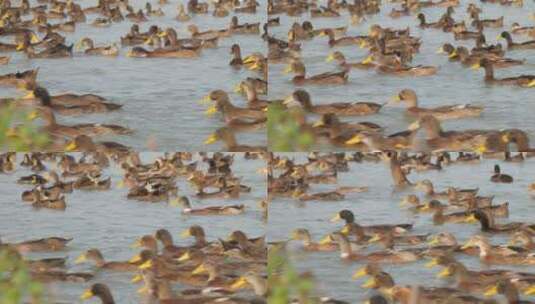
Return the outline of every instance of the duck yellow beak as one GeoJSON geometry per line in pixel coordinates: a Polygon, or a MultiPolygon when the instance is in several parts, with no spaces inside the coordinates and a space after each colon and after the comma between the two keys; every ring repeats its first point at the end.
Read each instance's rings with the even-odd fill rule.
{"type": "Polygon", "coordinates": [[[429,203],[427,203],[419,210],[423,211],[427,211],[430,210],[430,206],[429,203]]]}
{"type": "Polygon", "coordinates": [[[373,62],[373,55],[372,57],[371,55],[367,57],[360,63],[365,64],[369,64],[373,62]]]}
{"type": "Polygon", "coordinates": [[[31,37],[31,38],[30,42],[34,44],[40,42],[39,38],[34,34],[32,32],[31,37]]]}
{"type": "Polygon", "coordinates": [[[461,249],[462,250],[469,248],[473,246],[473,241],[471,240],[469,241],[462,246],[461,249]]]}
{"type": "Polygon", "coordinates": [[[496,295],[498,292],[498,287],[499,286],[495,285],[489,288],[484,292],[484,296],[486,297],[490,297],[496,295]]]}
{"type": "Polygon", "coordinates": [[[65,148],[66,151],[70,152],[74,151],[78,148],[74,141],[71,141],[65,148]]]}
{"type": "Polygon", "coordinates": [[[214,105],[210,106],[205,112],[205,115],[211,117],[209,116],[213,116],[218,111],[216,106],[214,105]]]}
{"type": "Polygon", "coordinates": [[[368,43],[364,40],[363,39],[359,45],[360,48],[362,49],[368,46],[368,43]]]}
{"type": "Polygon", "coordinates": [[[474,64],[471,66],[471,69],[476,70],[480,68],[480,64],[478,63],[474,64]]]}
{"type": "Polygon", "coordinates": [[[143,286],[143,287],[137,290],[137,293],[142,294],[144,294],[149,292],[149,288],[147,286],[143,286]]]}
{"type": "Polygon", "coordinates": [[[256,58],[250,55],[249,56],[245,56],[242,61],[245,64],[250,64],[256,61],[255,59],[256,58]]]}
{"type": "Polygon", "coordinates": [[[93,292],[89,289],[85,290],[83,294],[79,297],[81,298],[79,299],[86,300],[94,296],[93,292]]]}
{"type": "Polygon", "coordinates": [[[524,295],[528,296],[532,296],[535,295],[535,285],[531,286],[524,290],[524,295]]]}
{"type": "Polygon", "coordinates": [[[87,261],[87,258],[85,254],[81,254],[74,262],[75,264],[79,264],[84,262],[87,261]]]}
{"type": "Polygon", "coordinates": [[[340,214],[338,212],[335,216],[330,219],[330,222],[333,223],[338,221],[341,220],[340,214]]]}
{"type": "Polygon", "coordinates": [[[330,235],[327,235],[327,236],[320,240],[319,243],[320,245],[324,245],[332,243],[332,239],[330,235]]]}
{"type": "Polygon", "coordinates": [[[142,275],[138,274],[134,275],[136,276],[133,276],[130,282],[132,283],[136,283],[141,281],[143,279],[142,275]]]}
{"type": "Polygon", "coordinates": [[[321,120],[320,120],[316,122],[312,125],[312,127],[317,128],[325,125],[323,121],[321,120]]]}
{"type": "Polygon", "coordinates": [[[342,233],[344,235],[348,235],[350,231],[349,225],[348,227],[347,225],[343,227],[340,231],[340,233],[342,233]]]}
{"type": "Polygon", "coordinates": [[[32,121],[36,119],[36,118],[40,116],[39,115],[37,111],[33,111],[29,112],[27,116],[27,120],[32,121]]]}
{"type": "Polygon", "coordinates": [[[329,54],[327,58],[326,57],[326,62],[330,62],[334,60],[334,54],[329,54]]]}
{"type": "Polygon", "coordinates": [[[138,266],[138,269],[142,270],[152,268],[153,264],[152,260],[149,260],[144,263],[138,266]]]}
{"type": "Polygon", "coordinates": [[[457,51],[455,50],[447,57],[449,58],[453,58],[458,55],[457,51]]]}
{"type": "Polygon", "coordinates": [[[128,57],[134,57],[134,54],[132,50],[131,50],[127,52],[126,55],[128,57]]]}
{"type": "Polygon", "coordinates": [[[248,284],[247,280],[243,277],[241,277],[233,283],[230,287],[231,290],[236,290],[241,288],[247,285],[248,284]]]}
{"type": "Polygon", "coordinates": [[[370,279],[365,282],[365,283],[360,286],[363,288],[369,289],[371,288],[375,288],[377,284],[376,285],[376,281],[375,278],[370,278],[370,279]]]}
{"type": "Polygon", "coordinates": [[[436,236],[432,238],[428,243],[430,246],[434,246],[439,245],[439,241],[437,237],[436,236]]]}
{"type": "Polygon", "coordinates": [[[203,273],[207,271],[206,267],[205,267],[204,263],[200,265],[192,271],[192,275],[202,274],[203,273]]]}
{"type": "Polygon", "coordinates": [[[21,98],[27,100],[31,99],[35,99],[36,97],[33,91],[29,92],[28,94],[21,98]]]}
{"type": "Polygon", "coordinates": [[[189,260],[191,258],[189,252],[187,252],[185,253],[178,258],[177,261],[182,262],[189,260]]]}
{"type": "Polygon", "coordinates": [[[437,278],[442,278],[447,277],[451,275],[451,272],[450,272],[448,267],[447,267],[445,268],[444,268],[441,272],[437,274],[437,278]]]}
{"type": "Polygon", "coordinates": [[[475,216],[476,215],[472,214],[471,215],[465,218],[464,222],[467,223],[473,223],[478,222],[478,221],[475,216]]]}
{"type": "Polygon", "coordinates": [[[187,229],[183,231],[180,235],[182,238],[186,238],[191,236],[190,230],[188,229],[187,229]]]}
{"type": "Polygon", "coordinates": [[[354,136],[350,139],[345,142],[346,145],[349,145],[358,144],[362,142],[362,136],[359,134],[358,134],[354,136]]]}
{"type": "Polygon", "coordinates": [[[532,88],[530,87],[535,87],[535,80],[533,80],[526,86],[528,87],[532,88]]]}
{"type": "Polygon", "coordinates": [[[475,151],[476,153],[481,155],[482,154],[486,152],[487,152],[487,147],[483,144],[482,144],[478,146],[474,149],[474,153],[475,151]]]}
{"type": "Polygon", "coordinates": [[[150,38],[149,38],[145,40],[143,44],[146,45],[150,45],[152,43],[152,39],[150,38]]]}
{"type": "Polygon", "coordinates": [[[199,102],[199,103],[203,104],[207,104],[211,102],[211,100],[210,95],[207,95],[203,97],[199,102]]]}
{"type": "Polygon", "coordinates": [[[437,54],[441,54],[445,52],[443,48],[444,47],[440,47],[436,52],[437,54]]]}
{"type": "Polygon", "coordinates": [[[132,263],[137,263],[141,261],[142,259],[140,255],[138,254],[134,256],[127,262],[132,263]]]}
{"type": "Polygon", "coordinates": [[[212,144],[216,142],[218,138],[217,137],[215,134],[211,134],[204,142],[204,144],[209,145],[207,144],[212,144]]]}
{"type": "Polygon", "coordinates": [[[416,121],[412,123],[408,126],[408,130],[413,131],[414,131],[420,128],[420,124],[419,121],[416,121]]]}
{"type": "Polygon", "coordinates": [[[248,68],[251,70],[259,70],[263,67],[258,63],[254,63],[253,65],[248,68]]]}
{"type": "Polygon", "coordinates": [[[243,91],[241,83],[237,85],[236,85],[233,90],[236,93],[242,93],[243,91]]]}
{"type": "Polygon", "coordinates": [[[504,39],[503,38],[500,33],[498,36],[497,34],[496,40],[504,39]]]}
{"type": "Polygon", "coordinates": [[[158,37],[162,38],[167,36],[167,32],[165,31],[158,33],[158,37]]]}
{"type": "Polygon", "coordinates": [[[368,240],[369,245],[370,244],[378,241],[382,238],[378,235],[380,234],[375,234],[372,238],[368,240]]]}
{"type": "Polygon", "coordinates": [[[402,207],[409,205],[409,201],[408,198],[403,198],[403,199],[400,203],[399,205],[402,207]]]}
{"type": "Polygon", "coordinates": [[[293,69],[291,65],[288,65],[283,71],[284,74],[288,74],[293,71],[293,69]]]}
{"type": "Polygon", "coordinates": [[[365,267],[363,268],[362,268],[357,271],[352,275],[352,279],[355,280],[361,277],[363,277],[367,275],[367,272],[365,267]]]}
{"type": "Polygon", "coordinates": [[[439,264],[438,263],[438,262],[436,258],[433,259],[427,263],[425,265],[426,268],[431,268],[439,264]]]}
{"type": "Polygon", "coordinates": [[[75,50],[81,50],[82,48],[82,42],[80,41],[76,43],[75,46],[75,50]]]}

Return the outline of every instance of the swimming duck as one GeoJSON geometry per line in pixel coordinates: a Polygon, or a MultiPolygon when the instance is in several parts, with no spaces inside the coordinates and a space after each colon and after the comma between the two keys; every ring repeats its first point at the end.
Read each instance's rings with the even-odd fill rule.
{"type": "Polygon", "coordinates": [[[496,250],[495,247],[491,246],[489,242],[484,236],[476,235],[469,239],[463,246],[465,248],[471,246],[475,246],[479,248],[479,255],[481,262],[489,264],[504,264],[527,265],[535,265],[535,257],[526,252],[518,251],[518,249],[514,247],[500,247],[501,250],[496,250]]]}
{"type": "Polygon", "coordinates": [[[108,190],[111,186],[111,176],[106,179],[100,179],[100,173],[92,173],[90,172],[85,174],[76,180],[73,185],[74,189],[89,190],[108,190]]]}
{"type": "Polygon", "coordinates": [[[353,252],[346,236],[339,232],[331,233],[331,238],[338,243],[340,250],[340,257],[345,260],[350,261],[365,261],[377,263],[389,263],[396,264],[413,262],[419,259],[419,256],[409,251],[399,250],[401,251],[393,250],[374,252],[365,255],[353,252]]]}
{"type": "Polygon", "coordinates": [[[294,102],[299,102],[306,111],[318,114],[327,114],[331,113],[340,116],[357,116],[375,114],[381,109],[382,105],[370,102],[344,103],[336,103],[317,105],[313,105],[310,99],[310,94],[304,90],[297,90],[282,103],[287,104],[294,102]]]}
{"type": "Polygon", "coordinates": [[[303,249],[306,251],[334,251],[338,250],[338,244],[332,242],[326,243],[320,243],[322,242],[317,243],[312,241],[310,233],[307,229],[295,229],[291,235],[291,239],[301,241],[303,242],[303,249]]]}
{"type": "Polygon", "coordinates": [[[508,279],[502,279],[496,284],[487,289],[484,294],[485,296],[490,297],[498,294],[503,295],[506,299],[508,303],[529,304],[535,303],[532,301],[520,300],[519,292],[516,286],[508,279]]]}
{"type": "Polygon", "coordinates": [[[293,84],[298,86],[311,84],[320,85],[346,84],[348,81],[348,71],[336,72],[328,72],[308,77],[306,75],[306,69],[303,63],[299,61],[294,61],[288,65],[284,72],[287,73],[293,72],[295,75],[292,80],[293,84]]]}
{"type": "Polygon", "coordinates": [[[56,251],[60,251],[64,250],[69,242],[72,241],[72,238],[54,237],[48,237],[46,238],[38,239],[26,241],[15,243],[0,243],[0,246],[8,246],[14,248],[18,251],[22,253],[29,252],[37,252],[56,251]]]}
{"type": "Polygon", "coordinates": [[[65,146],[65,150],[70,152],[75,151],[88,152],[92,152],[96,151],[103,152],[107,154],[122,154],[130,152],[130,148],[121,144],[113,142],[105,141],[107,142],[94,142],[92,138],[86,135],[78,135],[71,141],[65,146]]]}
{"type": "Polygon", "coordinates": [[[507,42],[507,46],[509,50],[522,49],[534,49],[535,47],[535,40],[527,41],[519,43],[513,41],[511,36],[509,32],[505,31],[498,36],[498,39],[505,39],[507,42]]]}
{"type": "Polygon", "coordinates": [[[327,62],[336,61],[339,67],[340,67],[344,70],[348,70],[353,68],[358,69],[362,69],[366,70],[368,69],[375,68],[376,64],[372,62],[368,62],[364,63],[363,62],[349,63],[347,62],[345,57],[342,52],[338,51],[334,51],[336,52],[331,53],[326,59],[327,62]]]}
{"type": "Polygon", "coordinates": [[[359,226],[363,228],[366,233],[373,234],[383,234],[387,232],[391,232],[395,235],[403,234],[407,231],[412,229],[413,224],[399,224],[389,225],[387,224],[381,225],[361,226],[355,223],[354,216],[353,212],[349,210],[345,209],[339,212],[332,218],[331,218],[330,222],[336,222],[342,219],[346,222],[345,227],[340,231],[347,234],[347,233],[351,232],[352,226],[359,226]]]}
{"type": "Polygon", "coordinates": [[[182,205],[182,213],[189,215],[237,215],[243,213],[245,208],[244,204],[238,205],[212,206],[199,208],[192,208],[191,204],[188,198],[183,196],[178,199],[178,204],[182,205]]]}
{"type": "Polygon", "coordinates": [[[119,52],[119,48],[115,45],[99,47],[95,47],[92,39],[86,37],[82,39],[76,44],[76,48],[82,50],[83,50],[84,54],[91,55],[116,56],[117,56],[119,52]]]}
{"type": "Polygon", "coordinates": [[[93,297],[98,297],[101,301],[102,304],[115,304],[115,302],[112,295],[110,290],[109,289],[105,284],[100,283],[96,283],[92,285],[90,289],[85,290],[84,292],[80,297],[80,299],[85,300],[89,299],[93,297]]]}
{"type": "Polygon", "coordinates": [[[266,112],[259,110],[238,107],[232,104],[227,93],[222,90],[215,90],[210,92],[211,93],[202,99],[204,100],[211,100],[215,102],[215,104],[207,110],[206,114],[210,115],[214,113],[214,111],[220,111],[223,115],[224,119],[227,123],[234,121],[238,119],[253,119],[257,121],[266,118],[266,112]]]}
{"type": "Polygon", "coordinates": [[[184,47],[176,49],[172,49],[158,48],[152,51],[149,51],[141,47],[134,47],[127,53],[127,57],[150,58],[195,58],[200,56],[200,48],[196,48],[184,47]]]}
{"type": "Polygon", "coordinates": [[[512,183],[513,181],[513,177],[509,175],[501,173],[500,167],[497,163],[494,167],[494,172],[495,174],[490,178],[491,182],[498,183],[512,183]]]}
{"type": "Polygon", "coordinates": [[[471,217],[467,218],[467,222],[479,222],[481,226],[481,230],[484,232],[493,233],[513,233],[520,230],[524,230],[529,231],[530,234],[535,231],[535,225],[527,223],[519,222],[512,222],[505,224],[496,224],[494,221],[494,217],[488,214],[488,212],[477,210],[473,212],[471,217]]]}
{"type": "Polygon", "coordinates": [[[88,123],[84,124],[79,124],[70,126],[58,124],[52,110],[49,106],[39,107],[38,110],[39,116],[44,120],[45,124],[43,128],[44,131],[52,135],[66,136],[67,137],[74,138],[79,135],[86,135],[90,136],[108,134],[128,134],[132,133],[132,130],[121,126],[109,124],[92,124],[88,123]]]}
{"type": "Polygon", "coordinates": [[[219,140],[223,141],[226,146],[225,151],[237,152],[242,151],[253,151],[259,152],[266,151],[266,147],[258,146],[249,146],[238,144],[233,131],[227,127],[223,127],[218,129],[207,138],[204,143],[206,144],[210,144],[214,143],[219,140]]]}
{"type": "Polygon", "coordinates": [[[75,260],[75,264],[83,263],[89,260],[93,261],[96,267],[100,269],[106,270],[119,271],[133,271],[137,270],[137,265],[129,261],[121,262],[115,262],[117,261],[109,262],[105,261],[103,256],[99,249],[90,249],[83,253],[75,260]]]}
{"type": "Polygon", "coordinates": [[[455,105],[444,106],[433,108],[424,108],[418,107],[418,100],[415,92],[410,89],[404,89],[395,96],[395,102],[404,102],[407,107],[406,112],[409,116],[421,117],[428,114],[432,115],[440,120],[455,119],[459,118],[480,116],[484,108],[477,106],[473,106],[469,104],[455,105]]]}
{"type": "Polygon", "coordinates": [[[520,76],[497,79],[494,76],[494,69],[492,63],[488,59],[482,58],[479,63],[472,66],[473,69],[477,69],[481,67],[485,69],[485,79],[484,77],[485,82],[490,84],[509,85],[515,85],[523,87],[531,87],[535,86],[535,75],[522,75],[520,76]]]}
{"type": "Polygon", "coordinates": [[[36,79],[39,69],[35,69],[33,70],[28,70],[21,72],[11,73],[0,75],[0,85],[7,86],[12,86],[20,88],[25,88],[25,87],[34,85],[36,83],[36,79]]]}
{"type": "Polygon", "coordinates": [[[107,112],[120,109],[123,105],[107,102],[104,99],[92,94],[79,95],[71,94],[63,94],[55,96],[51,96],[46,88],[37,86],[26,95],[23,99],[30,100],[37,100],[41,106],[49,107],[60,114],[65,115],[76,115],[100,112],[107,112]]]}

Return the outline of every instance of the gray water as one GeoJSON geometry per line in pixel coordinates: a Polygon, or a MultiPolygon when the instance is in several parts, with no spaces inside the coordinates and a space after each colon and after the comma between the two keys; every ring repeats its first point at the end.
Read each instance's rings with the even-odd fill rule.
{"type": "MultiPolygon", "coordinates": [[[[130,247],[138,238],[146,234],[153,234],[157,229],[164,228],[170,231],[177,246],[192,244],[192,239],[182,239],[179,234],[192,225],[203,226],[208,240],[227,237],[232,231],[241,230],[251,237],[265,235],[265,228],[258,202],[266,197],[266,176],[258,170],[265,167],[265,162],[261,160],[245,160],[242,153],[236,153],[233,168],[234,175],[242,178],[242,183],[252,188],[251,193],[242,193],[239,199],[210,199],[200,200],[195,198],[193,190],[183,178],[177,183],[179,194],[188,196],[194,207],[235,204],[245,204],[246,210],[243,214],[235,216],[182,216],[180,207],[173,207],[165,203],[145,203],[126,199],[127,189],[118,189],[117,184],[122,177],[117,167],[113,167],[103,172],[103,177],[112,176],[112,187],[109,191],[96,192],[76,191],[66,196],[67,208],[64,212],[44,209],[36,210],[20,200],[20,194],[29,187],[16,184],[18,177],[33,173],[21,167],[12,175],[0,175],[0,229],[2,242],[14,242],[52,236],[73,237],[66,251],[46,254],[31,254],[30,258],[57,257],[68,257],[68,270],[94,272],[95,268],[89,263],[74,265],[74,260],[82,253],[91,248],[99,248],[107,261],[128,260],[140,251],[130,247]]],[[[109,286],[117,303],[138,303],[143,300],[135,291],[142,285],[130,283],[133,273],[100,271],[93,280],[86,283],[56,283],[46,286],[55,301],[61,302],[77,303],[84,290],[96,282],[103,282],[109,286]]],[[[142,153],[142,159],[145,163],[154,160],[158,153],[142,153]]],[[[188,287],[174,284],[175,291],[188,287]]],[[[97,299],[86,303],[100,303],[97,299]]],[[[21,153],[17,160],[22,161],[21,153]]]]}
{"type": "MultiPolygon", "coordinates": [[[[203,50],[201,56],[196,59],[147,58],[130,58],[125,55],[131,47],[121,47],[119,57],[87,56],[77,52],[73,58],[57,59],[28,59],[21,53],[1,53],[12,57],[8,65],[0,66],[0,74],[39,68],[38,82],[53,95],[63,93],[96,94],[116,103],[124,104],[123,110],[115,112],[78,117],[59,117],[59,123],[70,124],[91,122],[100,123],[114,123],[135,129],[133,136],[107,137],[141,151],[148,149],[148,140],[157,144],[150,150],[218,151],[225,147],[219,142],[207,147],[202,143],[209,135],[224,124],[220,114],[208,118],[204,113],[207,107],[198,102],[212,90],[221,89],[229,92],[231,101],[239,106],[245,106],[246,100],[232,90],[245,77],[258,77],[257,73],[243,69],[237,72],[228,65],[231,59],[230,48],[233,43],[240,44],[243,56],[256,52],[264,52],[264,43],[257,35],[234,35],[219,40],[219,48],[203,50]]],[[[228,28],[233,14],[223,18],[215,18],[210,15],[196,15],[187,24],[176,21],[178,3],[187,4],[186,0],[172,0],[162,7],[165,17],[148,17],[149,21],[140,24],[140,31],[145,33],[152,24],[163,28],[172,27],[176,29],[179,38],[189,38],[188,25],[196,24],[200,31],[228,28]]],[[[62,33],[67,39],[66,44],[76,43],[83,37],[91,37],[97,46],[117,43],[120,47],[120,37],[126,34],[133,23],[127,20],[107,28],[98,28],[90,25],[99,15],[88,15],[86,24],[77,24],[75,33],[62,33]]],[[[237,134],[238,142],[243,144],[266,145],[265,131],[256,131],[237,134]]],[[[256,14],[237,14],[240,23],[263,22],[265,6],[261,0],[256,14]]],[[[21,97],[23,93],[1,87],[0,97],[21,97]]],[[[135,0],[130,2],[136,11],[144,6],[147,1],[135,0]]],[[[81,1],[82,8],[95,6],[97,1],[81,1]]],[[[150,1],[154,10],[161,6],[156,1],[150,1]]],[[[10,37],[7,41],[3,36],[0,41],[12,43],[10,37]]],[[[18,6],[20,1],[12,1],[12,5],[18,6]]]]}
{"type": "MultiPolygon", "coordinates": [[[[308,202],[301,204],[292,199],[280,198],[273,199],[270,209],[269,225],[267,234],[270,241],[287,240],[294,229],[305,228],[309,230],[314,241],[318,241],[326,235],[342,228],[344,222],[332,223],[328,221],[342,209],[350,209],[355,215],[355,221],[362,225],[369,225],[403,223],[414,223],[414,229],[409,234],[434,234],[445,231],[452,233],[460,244],[479,231],[479,224],[447,224],[440,226],[433,226],[432,214],[415,214],[399,205],[403,197],[411,193],[418,194],[421,200],[425,199],[423,194],[409,189],[405,191],[395,191],[388,166],[385,162],[359,164],[351,162],[349,172],[339,174],[338,183],[334,185],[312,185],[309,193],[332,190],[340,186],[369,186],[369,192],[348,194],[344,200],[336,202],[308,202]]],[[[443,191],[448,187],[475,188],[479,187],[479,195],[486,196],[495,195],[494,203],[510,202],[510,216],[506,219],[499,219],[501,223],[512,221],[534,222],[535,200],[528,194],[527,186],[535,181],[532,174],[535,167],[535,160],[529,159],[522,163],[514,163],[492,160],[483,160],[477,164],[455,164],[446,167],[441,171],[431,171],[419,173],[411,173],[408,177],[412,183],[426,179],[431,180],[435,186],[435,191],[443,191]],[[514,176],[514,184],[497,184],[489,182],[496,162],[502,167],[502,172],[514,176]]],[[[362,303],[374,292],[360,287],[368,278],[362,278],[354,282],[350,276],[366,264],[359,262],[344,263],[340,260],[339,252],[317,253],[305,253],[299,250],[301,243],[292,240],[288,246],[292,252],[293,260],[300,271],[310,270],[317,278],[318,284],[317,289],[320,294],[355,303],[362,303]]],[[[441,267],[425,268],[424,264],[429,261],[424,259],[415,263],[400,265],[381,264],[384,270],[392,275],[396,284],[403,285],[413,284],[427,286],[452,286],[451,281],[435,278],[441,267]]],[[[477,258],[463,255],[454,256],[470,269],[483,269],[477,258]]],[[[535,273],[535,266],[492,266],[493,269],[512,269],[535,273]]],[[[508,241],[507,236],[488,236],[492,244],[504,244],[508,241]]],[[[295,153],[287,155],[301,163],[305,160],[306,154],[295,153]]],[[[374,245],[365,252],[384,250],[380,246],[374,245]]]]}
{"type": "MultiPolygon", "coordinates": [[[[379,15],[365,16],[366,20],[358,25],[351,25],[349,16],[345,10],[340,18],[310,18],[308,14],[297,17],[281,16],[281,27],[270,27],[270,32],[279,38],[287,39],[287,33],[294,22],[311,21],[315,29],[331,27],[348,26],[346,36],[367,35],[371,25],[376,24],[386,27],[402,29],[409,26],[413,36],[420,37],[423,42],[411,65],[431,65],[439,67],[438,74],[427,77],[402,77],[378,74],[373,70],[351,70],[348,84],[340,86],[318,86],[308,85],[303,88],[309,92],[314,104],[337,102],[370,101],[383,104],[389,101],[403,89],[410,88],[416,92],[421,107],[433,107],[445,105],[468,103],[485,107],[481,117],[448,121],[443,123],[444,130],[520,128],[527,131],[531,139],[535,139],[535,124],[531,114],[535,108],[533,104],[533,89],[505,86],[488,86],[483,81],[484,73],[483,69],[476,71],[463,67],[459,62],[449,62],[447,56],[435,52],[445,43],[450,43],[456,46],[463,45],[471,48],[475,45],[473,40],[455,41],[452,33],[445,33],[436,29],[420,29],[414,15],[393,19],[388,16],[393,7],[399,8],[399,4],[392,4],[384,0],[379,15]]],[[[469,3],[474,3],[483,9],[480,19],[505,17],[503,29],[485,29],[484,33],[489,44],[495,44],[497,35],[504,30],[510,30],[512,23],[517,22],[522,26],[533,26],[533,20],[529,17],[535,10],[535,3],[531,1],[524,1],[524,8],[508,7],[492,4],[484,4],[478,1],[461,1],[461,5],[455,8],[455,13],[451,16],[457,21],[465,20],[470,25],[466,10],[469,3]]],[[[336,62],[324,62],[329,53],[337,50],[343,52],[348,62],[360,62],[368,56],[368,50],[353,46],[328,48],[328,37],[324,36],[308,41],[299,41],[302,45],[301,56],[306,67],[307,76],[337,70],[336,62]]],[[[411,121],[404,115],[404,108],[400,106],[386,106],[377,114],[370,116],[342,119],[346,121],[369,121],[377,123],[386,128],[385,135],[406,129],[411,121]]],[[[285,64],[270,64],[269,85],[271,98],[284,98],[296,89],[291,82],[292,75],[283,75],[285,64]]],[[[528,60],[524,65],[503,69],[497,69],[494,74],[498,78],[516,76],[523,74],[535,74],[535,50],[516,50],[507,52],[505,57],[528,60]]],[[[445,8],[426,8],[421,10],[426,16],[428,22],[435,22],[445,12],[445,8]]],[[[526,36],[513,35],[513,41],[523,41],[533,39],[526,36]]],[[[309,121],[317,120],[317,116],[309,115],[309,121]]],[[[322,149],[326,147],[319,146],[315,149],[322,149]]],[[[326,0],[318,3],[325,4],[326,0]]]]}

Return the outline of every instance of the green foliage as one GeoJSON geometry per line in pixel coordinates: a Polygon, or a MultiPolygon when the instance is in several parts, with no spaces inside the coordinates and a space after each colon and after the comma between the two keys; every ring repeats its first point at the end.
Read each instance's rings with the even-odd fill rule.
{"type": "Polygon", "coordinates": [[[48,142],[48,135],[39,132],[33,123],[34,113],[25,112],[18,110],[11,104],[11,105],[0,107],[0,150],[7,151],[19,151],[38,150],[46,146],[48,142]]]}
{"type": "Polygon", "coordinates": [[[26,264],[18,254],[8,250],[0,250],[0,304],[18,304],[24,301],[28,301],[33,304],[43,303],[43,294],[44,290],[41,284],[33,281],[31,278],[26,264]]]}
{"type": "Polygon", "coordinates": [[[268,138],[270,149],[274,151],[284,152],[306,150],[313,144],[313,136],[308,131],[304,131],[301,127],[300,121],[305,118],[301,108],[291,108],[287,110],[280,104],[274,104],[269,106],[267,115],[268,119],[268,138]]]}
{"type": "Polygon", "coordinates": [[[283,252],[283,250],[272,246],[268,253],[268,264],[267,268],[268,276],[268,285],[270,288],[270,293],[267,300],[269,304],[285,304],[289,303],[294,299],[298,299],[300,304],[311,304],[316,303],[311,294],[314,289],[314,284],[313,280],[298,273],[298,272],[291,263],[287,254],[283,252]]]}

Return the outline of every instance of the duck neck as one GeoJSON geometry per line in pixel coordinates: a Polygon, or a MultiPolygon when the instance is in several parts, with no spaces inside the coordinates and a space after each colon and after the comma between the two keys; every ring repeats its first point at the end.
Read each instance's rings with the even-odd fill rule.
{"type": "Polygon", "coordinates": [[[508,42],[507,43],[508,48],[512,47],[514,44],[514,43],[511,36],[509,35],[505,35],[504,39],[508,42]]]}
{"type": "Polygon", "coordinates": [[[351,256],[352,255],[352,251],[351,246],[347,238],[343,237],[342,237],[339,242],[340,256],[342,258],[347,258],[351,256]]]}
{"type": "Polygon", "coordinates": [[[52,111],[49,107],[42,107],[40,112],[41,116],[45,123],[45,126],[48,127],[56,126],[57,124],[55,117],[52,111]]]}
{"type": "Polygon", "coordinates": [[[520,298],[518,292],[518,291],[512,284],[507,281],[505,284],[506,284],[502,293],[506,298],[508,302],[509,303],[513,304],[520,303],[520,298]]]}
{"type": "Polygon", "coordinates": [[[409,184],[404,172],[402,171],[401,166],[395,156],[393,156],[393,157],[390,161],[390,166],[392,177],[393,177],[395,186],[400,186],[409,184]]]}
{"type": "Polygon", "coordinates": [[[485,65],[485,80],[494,80],[494,69],[492,65],[492,64],[488,63],[490,64],[485,65]]]}
{"type": "Polygon", "coordinates": [[[431,139],[433,139],[441,136],[442,132],[442,130],[440,124],[439,125],[438,121],[429,121],[425,126],[426,135],[428,140],[431,139]]]}
{"type": "Polygon", "coordinates": [[[250,87],[247,84],[245,87],[245,91],[248,103],[249,102],[253,102],[257,100],[257,96],[256,91],[255,89],[250,87]]]}

